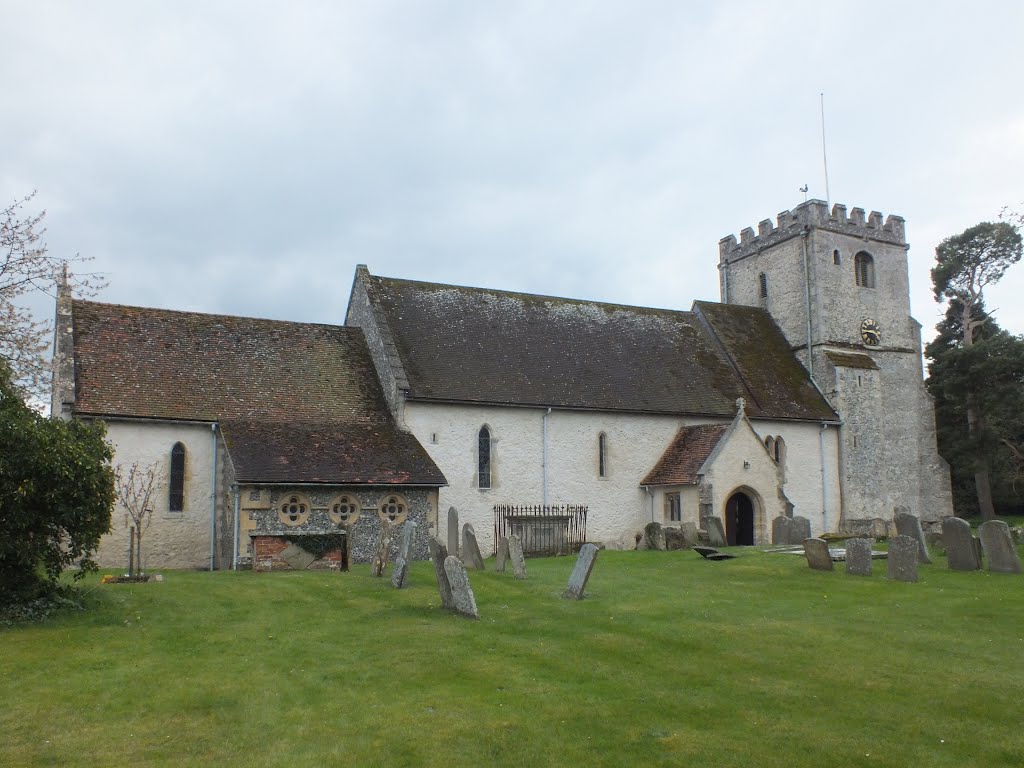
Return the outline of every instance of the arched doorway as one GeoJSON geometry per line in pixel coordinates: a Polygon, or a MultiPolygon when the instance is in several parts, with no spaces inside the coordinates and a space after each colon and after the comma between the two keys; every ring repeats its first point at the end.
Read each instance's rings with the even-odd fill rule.
{"type": "Polygon", "coordinates": [[[728,500],[726,504],[726,534],[727,542],[730,546],[755,545],[755,506],[752,498],[742,491],[736,491],[728,500]]]}

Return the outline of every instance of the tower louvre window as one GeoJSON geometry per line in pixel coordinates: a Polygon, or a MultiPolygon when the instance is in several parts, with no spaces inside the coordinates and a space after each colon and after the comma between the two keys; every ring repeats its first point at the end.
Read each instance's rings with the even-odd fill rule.
{"type": "Polygon", "coordinates": [[[767,298],[768,294],[768,290],[767,279],[766,273],[762,272],[759,275],[759,294],[761,298],[767,298]]]}
{"type": "Polygon", "coordinates": [[[875,288],[875,273],[873,257],[866,252],[862,251],[856,254],[854,263],[856,284],[858,287],[871,288],[875,288]]]}

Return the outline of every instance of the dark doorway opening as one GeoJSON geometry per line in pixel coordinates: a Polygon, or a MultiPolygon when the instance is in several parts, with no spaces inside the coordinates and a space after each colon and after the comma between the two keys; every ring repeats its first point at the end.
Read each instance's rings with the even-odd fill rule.
{"type": "Polygon", "coordinates": [[[744,492],[736,492],[729,499],[726,505],[726,537],[729,545],[754,545],[754,503],[744,492]]]}

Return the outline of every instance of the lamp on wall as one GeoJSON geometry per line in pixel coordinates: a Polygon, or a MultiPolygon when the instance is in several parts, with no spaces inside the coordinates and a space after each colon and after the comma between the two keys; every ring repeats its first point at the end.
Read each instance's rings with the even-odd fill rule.
{"type": "Polygon", "coordinates": [[[751,465],[750,461],[745,460],[743,463],[743,468],[748,471],[751,467],[751,465]]]}

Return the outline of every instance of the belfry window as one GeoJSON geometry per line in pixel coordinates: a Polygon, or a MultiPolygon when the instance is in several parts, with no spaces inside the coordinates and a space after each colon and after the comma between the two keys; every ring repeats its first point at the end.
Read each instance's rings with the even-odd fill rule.
{"type": "Polygon", "coordinates": [[[760,298],[767,298],[768,294],[768,290],[767,279],[766,273],[762,272],[759,275],[759,294],[760,298]]]}
{"type": "Polygon", "coordinates": [[[874,262],[872,256],[865,252],[861,251],[856,254],[854,262],[856,286],[866,288],[875,288],[875,277],[874,262]]]}
{"type": "Polygon", "coordinates": [[[479,431],[478,438],[478,487],[482,489],[487,489],[491,487],[491,436],[490,431],[487,426],[483,426],[479,431]]]}
{"type": "Polygon", "coordinates": [[[183,512],[184,492],[185,460],[185,447],[181,442],[177,442],[171,450],[169,480],[168,511],[173,512],[183,512]]]}

